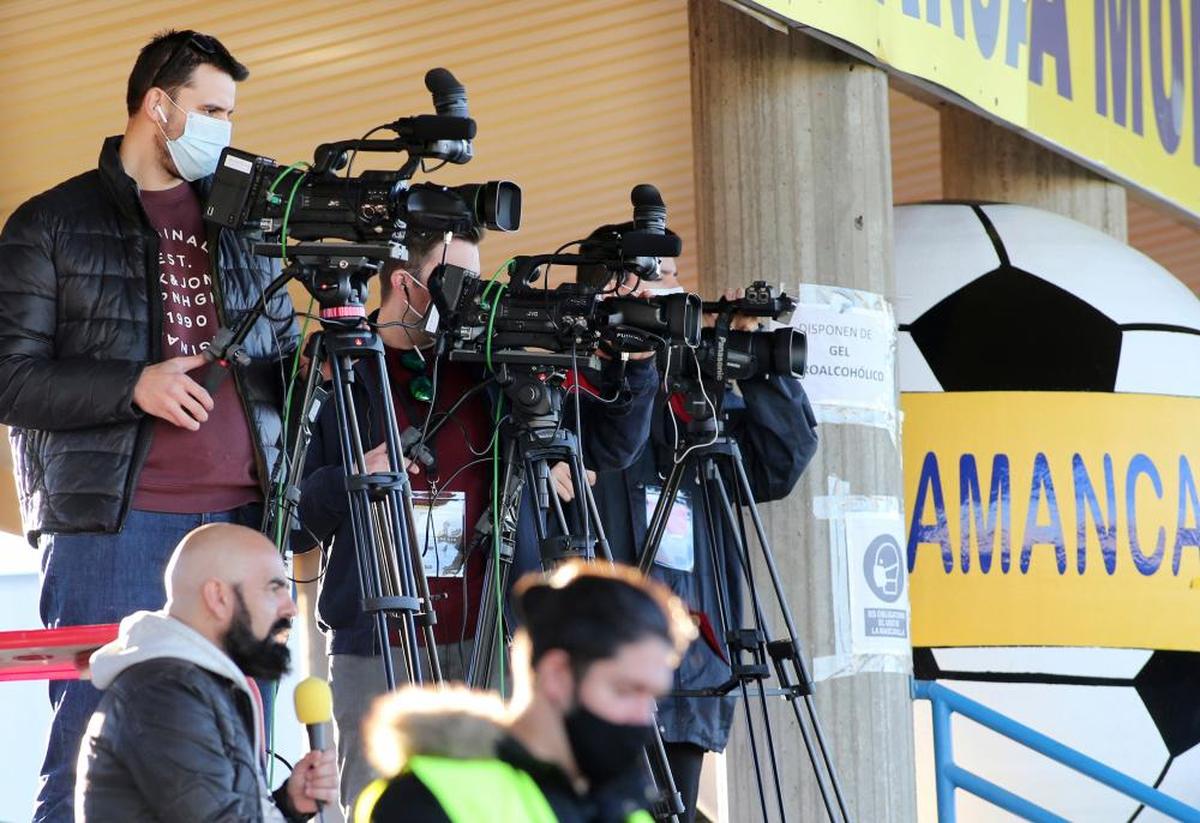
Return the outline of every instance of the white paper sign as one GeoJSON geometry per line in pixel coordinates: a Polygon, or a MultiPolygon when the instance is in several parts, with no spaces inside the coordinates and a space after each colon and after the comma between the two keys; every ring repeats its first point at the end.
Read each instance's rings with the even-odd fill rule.
{"type": "Polygon", "coordinates": [[[845,519],[852,643],[851,654],[886,654],[907,657],[911,654],[910,615],[905,557],[901,540],[904,526],[902,516],[896,513],[846,512],[845,519]]]}
{"type": "Polygon", "coordinates": [[[813,408],[830,407],[867,411],[893,418],[896,410],[894,357],[896,342],[894,318],[890,307],[881,295],[844,288],[801,284],[799,302],[793,314],[792,325],[806,334],[807,342],[807,362],[803,385],[813,408]]]}

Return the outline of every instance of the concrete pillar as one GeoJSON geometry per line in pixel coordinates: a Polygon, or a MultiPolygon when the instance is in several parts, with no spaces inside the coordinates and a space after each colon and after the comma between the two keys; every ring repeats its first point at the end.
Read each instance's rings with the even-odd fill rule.
{"type": "Polygon", "coordinates": [[[1051,151],[1016,133],[963,108],[948,105],[941,108],[941,133],[943,196],[948,199],[985,200],[1025,204],[1061,214],[1094,227],[1124,242],[1127,238],[1126,193],[1122,186],[1108,181],[1068,159],[1051,151]]]}
{"type": "MultiPolygon", "coordinates": [[[[838,285],[894,296],[887,78],[881,72],[800,33],[777,31],[717,0],[691,0],[690,12],[693,118],[700,284],[704,295],[759,279],[838,285]]],[[[813,515],[813,497],[825,495],[829,475],[849,481],[852,494],[902,495],[901,455],[885,430],[855,425],[823,424],[819,452],[789,499],[764,507],[765,520],[801,637],[810,658],[832,654],[834,631],[828,524],[813,515]]],[[[915,821],[912,712],[906,675],[869,672],[817,684],[817,703],[855,821],[915,821]]],[[[824,812],[792,714],[783,701],[773,701],[773,722],[789,820],[820,821],[824,812]]],[[[726,757],[732,821],[761,820],[749,750],[740,717],[726,757]]]]}

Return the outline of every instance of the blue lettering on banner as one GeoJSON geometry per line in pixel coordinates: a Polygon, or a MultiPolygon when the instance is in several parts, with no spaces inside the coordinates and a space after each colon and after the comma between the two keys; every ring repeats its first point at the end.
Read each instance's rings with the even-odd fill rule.
{"type": "Polygon", "coordinates": [[[971,512],[974,512],[974,522],[979,554],[980,571],[986,575],[990,570],[997,538],[1000,542],[1002,572],[1008,573],[1010,565],[1011,504],[1010,497],[1009,464],[1008,455],[998,454],[994,457],[985,519],[981,504],[980,487],[974,455],[966,454],[960,460],[960,524],[961,528],[960,551],[961,568],[964,573],[970,570],[970,554],[971,512]]]}
{"type": "Polygon", "coordinates": [[[1028,0],[1011,0],[1007,22],[1008,32],[1005,61],[1008,66],[1017,68],[1019,64],[1019,47],[1028,42],[1027,25],[1027,6],[1028,0]]]}
{"type": "Polygon", "coordinates": [[[1176,534],[1173,550],[1172,573],[1178,575],[1180,566],[1183,546],[1189,546],[1200,550],[1200,504],[1194,479],[1187,458],[1181,455],[1179,465],[1180,487],[1178,501],[1178,512],[1176,534]],[[1189,503],[1193,526],[1187,527],[1189,503]]]}
{"type": "Polygon", "coordinates": [[[1161,145],[1168,154],[1174,154],[1180,142],[1182,125],[1184,70],[1182,0],[1170,0],[1170,12],[1169,33],[1171,44],[1170,88],[1165,81],[1163,67],[1163,0],[1149,0],[1149,34],[1151,81],[1151,89],[1158,134],[1161,145]]]}
{"type": "Polygon", "coordinates": [[[1126,123],[1127,111],[1132,111],[1134,133],[1143,134],[1142,101],[1141,17],[1139,0],[1094,0],[1095,26],[1094,30],[1096,109],[1097,114],[1107,117],[1110,77],[1112,90],[1113,122],[1123,127],[1126,123]],[[1126,94],[1131,88],[1131,95],[1128,107],[1126,94]],[[1111,70],[1107,67],[1111,56],[1111,70]]]}
{"type": "Polygon", "coordinates": [[[949,536],[949,530],[936,455],[932,452],[928,452],[923,463],[912,518],[907,548],[908,566],[910,572],[915,564],[917,546],[924,543],[936,543],[941,545],[944,571],[948,573],[953,570],[953,557],[949,536]],[[925,522],[920,519],[925,507],[926,492],[931,493],[935,514],[935,522],[931,524],[925,522]]]}
{"type": "Polygon", "coordinates": [[[1043,84],[1043,63],[1046,56],[1052,57],[1055,65],[1056,91],[1058,95],[1068,100],[1072,99],[1072,86],[1070,68],[1069,43],[1065,0],[1034,0],[1031,21],[1029,80],[1039,85],[1043,84]]]}
{"type": "MultiPolygon", "coordinates": [[[[999,573],[1010,573],[1012,539],[1011,462],[1008,454],[993,454],[985,506],[976,454],[962,454],[959,459],[958,486],[959,517],[958,570],[968,574],[972,569],[972,542],[978,554],[978,572],[985,575],[993,571],[996,552],[1000,552],[999,573]]],[[[1104,453],[1099,464],[1089,468],[1081,454],[1074,453],[1071,460],[1072,499],[1075,507],[1075,573],[1087,574],[1087,541],[1089,526],[1096,536],[1104,574],[1113,575],[1117,570],[1120,509],[1118,503],[1117,475],[1111,453],[1104,453]]],[[[1053,547],[1057,572],[1065,575],[1068,564],[1063,518],[1049,460],[1044,452],[1036,454],[1031,465],[1029,503],[1020,541],[1019,573],[1029,574],[1035,546],[1053,547]]],[[[956,565],[943,484],[937,454],[929,451],[923,460],[911,513],[907,545],[908,571],[914,570],[919,549],[925,545],[940,549],[942,570],[953,574],[956,565]]],[[[1165,494],[1162,475],[1151,458],[1141,453],[1131,456],[1125,472],[1124,515],[1130,558],[1139,573],[1148,577],[1159,572],[1167,553],[1167,528],[1158,524],[1152,545],[1146,542],[1138,523],[1138,501],[1149,489],[1159,501],[1165,494]]],[[[1179,456],[1177,514],[1170,566],[1172,575],[1179,575],[1185,549],[1200,552],[1200,493],[1187,456],[1179,456]]]]}
{"type": "Polygon", "coordinates": [[[977,47],[984,59],[990,59],[994,53],[999,35],[1002,6],[1001,0],[972,0],[972,15],[977,47]]]}
{"type": "Polygon", "coordinates": [[[1056,562],[1059,574],[1063,574],[1067,567],[1064,536],[1048,460],[1044,453],[1038,453],[1035,460],[1032,476],[1030,499],[1023,536],[1020,563],[1021,573],[1027,573],[1031,562],[1033,545],[1052,545],[1055,549],[1056,562]],[[1040,503],[1043,493],[1046,499],[1050,522],[1043,524],[1038,521],[1040,503]]]}
{"type": "Polygon", "coordinates": [[[1136,491],[1138,477],[1143,474],[1147,475],[1150,479],[1157,497],[1161,500],[1163,492],[1161,480],[1157,470],[1152,461],[1145,454],[1137,454],[1131,460],[1127,471],[1126,494],[1127,525],[1131,552],[1136,569],[1143,575],[1153,575],[1161,564],[1165,547],[1165,530],[1160,526],[1157,535],[1154,554],[1147,556],[1142,552],[1136,520],[1136,491]]]}
{"type": "Polygon", "coordinates": [[[1106,499],[1109,516],[1107,520],[1103,519],[1098,499],[1081,456],[1077,452],[1072,459],[1076,507],[1077,541],[1077,571],[1082,575],[1086,569],[1086,537],[1087,531],[1086,518],[1089,511],[1095,528],[1106,572],[1110,575],[1114,574],[1116,564],[1117,516],[1114,475],[1111,455],[1105,454],[1103,459],[1106,499]]]}

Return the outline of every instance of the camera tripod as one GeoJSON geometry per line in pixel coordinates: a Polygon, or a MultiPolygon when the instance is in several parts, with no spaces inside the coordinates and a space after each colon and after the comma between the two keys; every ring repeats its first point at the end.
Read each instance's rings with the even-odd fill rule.
{"type": "Polygon", "coordinates": [[[647,575],[652,569],[680,488],[690,471],[697,471],[704,502],[709,554],[717,582],[720,624],[731,675],[723,684],[707,689],[675,691],[673,696],[720,699],[737,689],[744,707],[763,821],[770,819],[758,736],[750,701],[757,696],[780,821],[787,819],[767,702],[767,694],[782,696],[791,703],[829,821],[850,821],[840,783],[822,731],[813,698],[813,684],[805,664],[793,618],[736,441],[725,433],[724,382],[710,381],[706,391],[697,378],[684,382],[689,407],[709,410],[689,420],[674,463],[649,522],[638,568],[647,575]],[[745,520],[747,510],[786,630],[785,639],[771,639],[755,582],[745,520]],[[753,626],[744,628],[730,595],[730,587],[744,582],[752,606],[753,626]],[[742,580],[727,580],[717,528],[721,528],[733,546],[742,580]],[[779,688],[765,688],[773,666],[779,688]],[[732,497],[725,478],[733,478],[732,497]]]}
{"type": "MultiPolygon", "coordinates": [[[[500,493],[499,538],[494,535],[491,512],[486,512],[476,529],[472,549],[486,552],[487,561],[481,605],[467,681],[469,687],[490,688],[501,653],[500,635],[505,618],[493,592],[506,592],[516,547],[518,521],[525,491],[530,490],[536,511],[534,519],[542,568],[548,570],[569,559],[612,561],[612,557],[582,460],[576,433],[562,426],[563,389],[560,384],[547,384],[532,370],[503,365],[498,370],[497,383],[510,403],[509,419],[504,431],[506,442],[500,493]],[[561,461],[569,467],[572,483],[583,506],[565,507],[557,495],[550,469],[561,461]],[[495,539],[499,549],[494,553],[487,548],[495,539]]],[[[676,821],[685,809],[669,767],[663,741],[655,722],[654,739],[645,752],[646,766],[660,795],[652,814],[659,820],[676,821]]],[[[507,356],[543,364],[554,355],[511,353],[507,356]]]]}
{"type": "MultiPolygon", "coordinates": [[[[411,487],[401,462],[402,453],[381,339],[365,322],[364,298],[367,280],[378,270],[387,251],[376,246],[299,244],[288,250],[293,262],[265,291],[257,307],[245,316],[234,331],[221,330],[210,349],[219,366],[246,360],[239,347],[271,297],[293,279],[299,279],[320,303],[321,330],[314,333],[299,422],[299,432],[292,446],[283,503],[288,510],[291,529],[303,529],[298,521],[299,485],[311,432],[324,400],[332,393],[335,406],[363,610],[371,616],[388,690],[394,690],[397,680],[390,650],[389,619],[396,620],[405,673],[410,683],[422,683],[417,636],[421,633],[429,665],[428,672],[434,683],[443,680],[432,631],[436,620],[414,529],[411,487]],[[365,454],[371,447],[359,421],[378,418],[388,450],[388,471],[367,472],[365,454]],[[380,413],[374,415],[356,405],[355,388],[370,380],[382,398],[380,413]],[[332,375],[332,389],[322,387],[322,372],[327,363],[332,375]]],[[[256,253],[279,256],[278,245],[256,246],[256,253]]]]}

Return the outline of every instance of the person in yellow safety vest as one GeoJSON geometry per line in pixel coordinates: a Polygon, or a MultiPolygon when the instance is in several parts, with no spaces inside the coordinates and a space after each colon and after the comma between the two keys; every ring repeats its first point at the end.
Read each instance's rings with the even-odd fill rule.
{"type": "Polygon", "coordinates": [[[671,688],[673,671],[696,631],[684,606],[667,588],[627,566],[571,562],[548,575],[526,574],[513,589],[520,626],[512,644],[513,698],[506,707],[497,696],[454,690],[408,689],[379,699],[364,729],[370,756],[380,773],[390,777],[371,783],[358,799],[354,823],[481,823],[651,823],[646,807],[653,795],[642,751],[652,738],[655,701],[671,688]]]}

